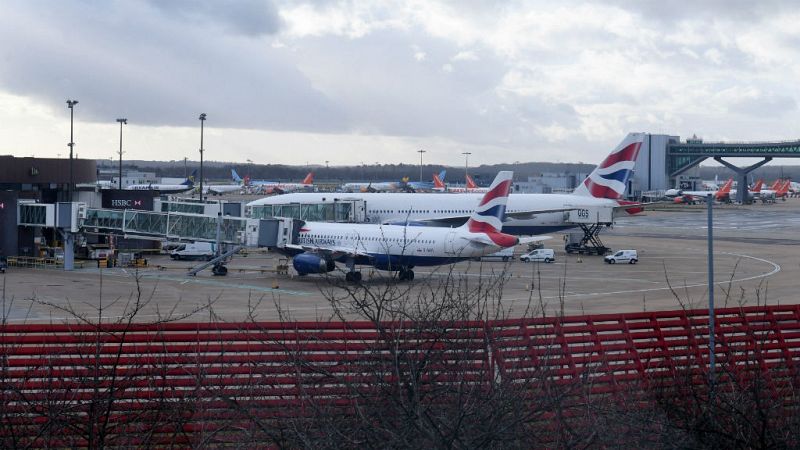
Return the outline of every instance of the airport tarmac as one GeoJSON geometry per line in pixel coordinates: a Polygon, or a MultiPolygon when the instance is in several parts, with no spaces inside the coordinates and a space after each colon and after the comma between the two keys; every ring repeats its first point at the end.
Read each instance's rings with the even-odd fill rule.
{"type": "MultiPolygon", "coordinates": [[[[119,321],[139,298],[143,304],[134,321],[151,322],[167,316],[177,320],[204,321],[216,314],[216,320],[234,321],[247,320],[251,313],[256,320],[269,321],[279,319],[277,304],[295,320],[328,320],[333,312],[328,296],[344,296],[345,291],[335,285],[343,281],[343,273],[336,272],[331,276],[286,276],[273,273],[280,256],[258,252],[232,260],[227,277],[213,277],[208,270],[193,278],[185,274],[192,262],[170,260],[166,255],[151,257],[149,267],[140,270],[117,268],[105,269],[89,268],[68,272],[57,270],[10,268],[0,279],[4,295],[3,303],[9,323],[73,321],[75,313],[92,320],[119,321]]],[[[614,249],[638,249],[640,260],[637,265],[603,263],[601,256],[565,255],[560,233],[544,246],[556,249],[556,263],[467,262],[436,268],[416,267],[416,279],[410,284],[412,296],[451,278],[471,288],[488,285],[489,279],[504,274],[502,303],[508,315],[519,315],[529,307],[538,312],[542,306],[548,313],[590,314],[679,309],[684,306],[705,307],[707,301],[706,214],[704,207],[682,207],[619,218],[615,226],[601,234],[604,243],[614,249]]],[[[800,272],[800,201],[792,199],[772,205],[724,206],[715,208],[715,294],[717,306],[764,303],[796,303],[800,272]]],[[[376,292],[386,288],[390,275],[363,268],[366,287],[376,292]]]]}

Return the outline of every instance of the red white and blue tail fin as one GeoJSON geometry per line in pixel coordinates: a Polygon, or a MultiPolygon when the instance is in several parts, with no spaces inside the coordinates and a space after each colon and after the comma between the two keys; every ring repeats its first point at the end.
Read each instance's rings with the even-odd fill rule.
{"type": "Polygon", "coordinates": [[[611,153],[573,192],[577,195],[590,196],[597,198],[604,198],[617,200],[623,198],[629,178],[632,174],[645,135],[641,133],[630,133],[625,138],[611,153]]]}
{"type": "Polygon", "coordinates": [[[490,187],[464,226],[471,233],[483,233],[489,238],[490,242],[501,247],[510,247],[516,245],[519,241],[518,237],[505,234],[501,232],[503,224],[508,197],[511,190],[513,171],[500,171],[490,187]]]}

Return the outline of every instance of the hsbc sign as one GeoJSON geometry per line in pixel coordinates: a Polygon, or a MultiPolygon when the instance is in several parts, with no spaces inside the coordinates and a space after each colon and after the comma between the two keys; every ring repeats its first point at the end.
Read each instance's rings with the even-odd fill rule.
{"type": "Polygon", "coordinates": [[[116,209],[127,209],[148,210],[152,210],[153,206],[153,198],[146,193],[142,192],[126,191],[117,191],[110,190],[103,192],[102,205],[103,208],[116,209]]]}
{"type": "Polygon", "coordinates": [[[111,208],[140,208],[144,205],[142,200],[135,200],[115,199],[111,199],[111,208]]]}

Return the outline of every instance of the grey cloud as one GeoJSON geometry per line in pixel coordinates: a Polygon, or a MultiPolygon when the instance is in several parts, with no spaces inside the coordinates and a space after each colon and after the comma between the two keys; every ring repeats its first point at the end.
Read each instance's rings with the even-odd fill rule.
{"type": "Polygon", "coordinates": [[[149,0],[150,5],[170,17],[199,24],[221,24],[230,31],[252,36],[275,34],[281,28],[281,20],[276,8],[271,2],[262,0],[166,0],[149,0]]]}
{"type": "Polygon", "coordinates": [[[761,118],[775,118],[790,112],[797,110],[797,104],[794,98],[788,96],[769,93],[753,97],[749,97],[741,99],[729,105],[729,111],[749,116],[761,118]]]}
{"type": "Polygon", "coordinates": [[[431,136],[465,136],[471,139],[489,131],[479,111],[498,102],[494,90],[507,69],[504,63],[489,52],[482,52],[478,49],[480,60],[452,62],[451,58],[460,50],[448,41],[429,38],[420,40],[421,33],[386,30],[373,33],[368,39],[350,39],[343,37],[312,38],[304,40],[295,53],[299,65],[304,72],[312,73],[319,77],[314,84],[323,84],[326,94],[350,113],[352,120],[362,131],[392,135],[431,136]],[[423,61],[416,61],[413,56],[416,47],[427,55],[423,61]],[[441,68],[450,62],[455,70],[449,73],[441,68]]]}
{"type": "Polygon", "coordinates": [[[670,1],[658,0],[639,0],[635,1],[621,0],[601,1],[600,3],[605,4],[612,3],[626,10],[637,13],[645,20],[659,22],[671,27],[675,22],[688,19],[723,20],[737,20],[756,21],[765,16],[778,14],[782,11],[796,8],[796,3],[790,0],[706,0],[702,1],[690,0],[674,0],[670,1]]]}
{"type": "Polygon", "coordinates": [[[241,38],[230,34],[209,32],[205,27],[163,19],[144,4],[129,2],[112,7],[85,3],[55,3],[48,14],[40,15],[37,7],[22,3],[18,7],[22,21],[6,21],[0,16],[0,84],[4,90],[33,97],[60,108],[65,98],[74,97],[80,99],[80,113],[83,120],[108,121],[123,114],[133,123],[152,125],[186,125],[196,123],[197,112],[206,111],[209,115],[209,124],[214,126],[284,130],[342,131],[346,129],[347,115],[315,88],[285,55],[285,51],[272,48],[262,40],[241,38]]]}

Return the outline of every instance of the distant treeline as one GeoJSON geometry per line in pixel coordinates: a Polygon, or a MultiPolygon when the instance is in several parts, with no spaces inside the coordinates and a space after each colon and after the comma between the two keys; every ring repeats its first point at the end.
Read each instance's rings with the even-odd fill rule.
{"type": "MultiPolygon", "coordinates": [[[[788,178],[796,181],[800,179],[800,166],[783,166],[766,164],[766,165],[750,173],[749,177],[755,180],[760,178],[769,181],[779,178],[788,178]]],[[[724,167],[715,167],[701,166],[700,171],[700,175],[702,179],[714,179],[716,175],[720,179],[726,179],[735,176],[732,171],[724,167]]]]}
{"type": "MultiPolygon", "coordinates": [[[[419,180],[419,165],[403,164],[390,164],[355,166],[299,166],[228,163],[212,161],[203,163],[206,180],[229,180],[232,167],[243,177],[248,175],[252,178],[280,181],[301,181],[309,171],[313,171],[317,182],[372,181],[393,181],[408,177],[413,181],[419,180]]],[[[529,177],[547,173],[588,173],[596,167],[592,164],[570,163],[527,162],[523,163],[484,165],[469,168],[469,172],[478,184],[489,184],[499,170],[513,170],[515,180],[524,181],[529,177]]],[[[161,177],[181,177],[199,167],[199,161],[188,161],[185,166],[183,161],[132,161],[122,166],[129,169],[155,173],[161,177]]],[[[800,179],[800,166],[781,166],[768,164],[751,173],[753,179],[763,178],[767,180],[782,178],[800,179]]],[[[451,183],[464,183],[464,166],[423,165],[423,181],[431,181],[432,174],[447,168],[447,181],[451,183]]],[[[727,178],[733,176],[732,172],[724,167],[700,166],[700,175],[701,179],[727,178]]],[[[98,161],[98,168],[109,168],[107,161],[98,161]]],[[[116,170],[117,166],[112,164],[111,168],[116,170]]]]}
{"type": "MultiPolygon", "coordinates": [[[[204,162],[204,170],[205,178],[211,180],[230,180],[230,170],[234,168],[241,177],[248,175],[252,178],[280,181],[300,181],[312,170],[315,174],[315,182],[371,181],[394,181],[407,177],[412,181],[419,180],[420,170],[418,165],[402,164],[388,164],[357,166],[302,166],[245,164],[212,162],[204,162]]],[[[515,179],[525,181],[528,177],[548,173],[570,172],[587,173],[593,169],[595,165],[537,162],[527,163],[484,165],[469,168],[469,172],[478,184],[489,184],[499,170],[513,170],[515,179]]],[[[199,168],[199,161],[188,161],[185,166],[183,161],[162,162],[158,161],[132,161],[127,164],[122,164],[124,168],[146,172],[154,172],[161,177],[181,177],[199,168]]],[[[464,166],[423,165],[423,181],[431,181],[433,173],[438,173],[443,169],[447,170],[446,181],[453,183],[464,183],[464,166]]],[[[98,161],[98,168],[109,168],[108,161],[98,161]]],[[[111,165],[114,170],[119,166],[111,165]]]]}

